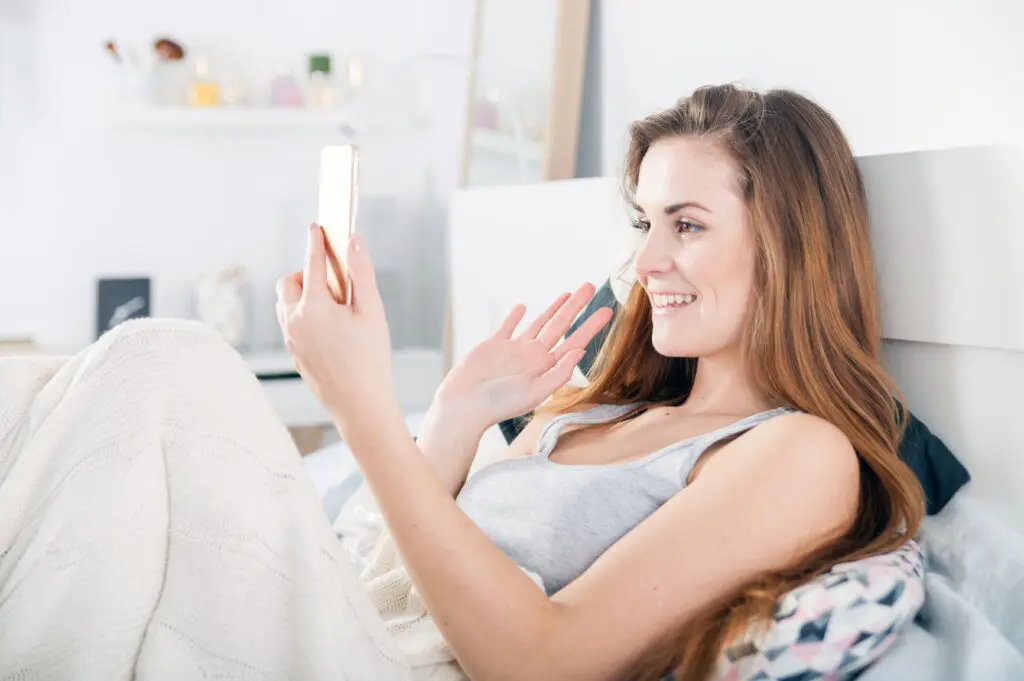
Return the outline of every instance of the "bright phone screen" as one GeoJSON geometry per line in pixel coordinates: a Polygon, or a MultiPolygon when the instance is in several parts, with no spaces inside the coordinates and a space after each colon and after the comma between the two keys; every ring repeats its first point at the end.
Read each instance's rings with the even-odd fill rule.
{"type": "Polygon", "coordinates": [[[327,146],[321,151],[319,186],[318,211],[317,221],[322,227],[326,236],[328,256],[328,283],[339,302],[348,303],[351,299],[351,283],[347,275],[345,259],[349,240],[354,232],[357,198],[358,152],[354,145],[327,146]]]}

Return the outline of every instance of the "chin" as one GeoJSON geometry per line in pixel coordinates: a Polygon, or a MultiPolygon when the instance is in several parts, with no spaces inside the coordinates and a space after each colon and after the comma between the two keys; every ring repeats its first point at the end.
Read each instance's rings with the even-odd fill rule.
{"type": "Polygon", "coordinates": [[[681,338],[680,334],[660,333],[656,329],[652,336],[652,344],[655,350],[660,354],[667,357],[698,357],[701,353],[701,348],[699,343],[694,343],[692,339],[681,338]]]}
{"type": "Polygon", "coordinates": [[[681,325],[682,328],[673,328],[674,325],[655,323],[652,335],[652,345],[657,352],[663,356],[680,358],[689,357],[695,358],[711,356],[722,352],[731,347],[730,343],[722,342],[721,338],[708,336],[714,334],[696,333],[692,324],[681,325]]]}

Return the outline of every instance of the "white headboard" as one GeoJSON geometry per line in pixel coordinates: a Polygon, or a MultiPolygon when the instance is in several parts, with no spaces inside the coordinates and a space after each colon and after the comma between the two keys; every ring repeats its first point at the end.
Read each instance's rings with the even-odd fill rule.
{"type": "MultiPolygon", "coordinates": [[[[1024,157],[1006,149],[974,147],[859,158],[868,191],[879,280],[887,363],[914,413],[950,446],[973,476],[969,494],[984,500],[1008,523],[1024,534],[1024,210],[1017,198],[1024,189],[1024,157]]],[[[450,216],[450,259],[452,283],[453,355],[457,359],[494,329],[514,303],[522,302],[537,312],[559,292],[572,290],[585,279],[599,285],[625,262],[636,242],[616,178],[595,178],[523,186],[468,189],[455,193],[450,216]]]]}

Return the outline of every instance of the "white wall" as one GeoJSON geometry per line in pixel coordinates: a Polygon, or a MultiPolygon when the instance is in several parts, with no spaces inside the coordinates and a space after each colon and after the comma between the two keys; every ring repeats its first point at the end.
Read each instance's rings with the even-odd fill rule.
{"type": "Polygon", "coordinates": [[[1024,486],[1024,431],[1021,427],[1021,387],[1024,383],[1024,353],[1006,350],[891,341],[886,343],[885,354],[888,366],[914,413],[947,444],[972,475],[971,494],[988,502],[1002,520],[1024,535],[1024,503],[1020,494],[1024,486]]]}
{"type": "MultiPolygon", "coordinates": [[[[203,44],[227,50],[249,63],[255,76],[266,78],[283,63],[300,68],[305,54],[315,50],[376,55],[386,60],[430,52],[468,56],[472,0],[417,1],[241,0],[36,0],[30,22],[17,31],[23,45],[12,52],[21,67],[0,70],[7,82],[0,82],[0,275],[0,335],[31,334],[50,349],[73,350],[93,339],[95,278],[105,275],[141,274],[153,277],[155,315],[190,314],[192,284],[201,273],[241,263],[252,270],[254,345],[272,345],[278,340],[273,313],[273,280],[301,264],[305,226],[314,218],[318,148],[337,139],[330,134],[300,131],[158,130],[125,131],[110,124],[115,72],[101,47],[108,38],[141,42],[167,32],[189,45],[203,44]]],[[[423,321],[406,319],[414,343],[425,325],[439,344],[444,217],[438,204],[455,182],[467,73],[457,62],[417,66],[421,95],[436,124],[425,137],[372,139],[364,142],[365,193],[397,196],[402,200],[389,222],[399,231],[369,235],[372,250],[400,273],[416,270],[426,280],[412,292],[407,310],[424,308],[427,296],[436,308],[423,321]],[[426,187],[424,168],[435,170],[435,187],[426,187]]]]}
{"type": "Polygon", "coordinates": [[[704,84],[737,81],[756,87],[792,86],[817,100],[837,115],[858,155],[1002,141],[1020,129],[1021,77],[1024,66],[1024,4],[1017,0],[863,0],[859,2],[823,2],[819,0],[774,0],[770,2],[663,2],[652,0],[601,0],[603,172],[619,173],[628,122],[670,105],[681,96],[704,84]]]}

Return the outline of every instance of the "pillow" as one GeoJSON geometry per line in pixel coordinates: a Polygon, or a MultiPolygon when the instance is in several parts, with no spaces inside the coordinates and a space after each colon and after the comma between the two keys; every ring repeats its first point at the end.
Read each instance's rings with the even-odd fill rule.
{"type": "MultiPolygon", "coordinates": [[[[912,470],[918,478],[924,490],[927,504],[927,515],[933,515],[939,512],[959,489],[970,480],[970,475],[944,443],[937,437],[912,413],[908,412],[908,425],[899,449],[899,456],[912,470]]],[[[572,333],[591,314],[602,307],[610,307],[614,312],[625,299],[624,291],[614,289],[613,281],[607,281],[595,294],[591,301],[570,327],[566,334],[572,333]]],[[[604,328],[588,345],[579,366],[585,375],[589,372],[610,330],[610,325],[604,328]]],[[[507,441],[511,442],[524,426],[529,414],[500,423],[500,428],[507,441]]]]}
{"type": "Polygon", "coordinates": [[[924,603],[924,559],[919,545],[912,540],[895,551],[857,561],[836,565],[827,573],[789,592],[776,607],[772,625],[761,635],[748,637],[731,645],[723,654],[715,678],[721,681],[770,681],[796,679],[803,681],[820,681],[850,678],[873,663],[895,643],[902,629],[912,621],[924,603]]]}

